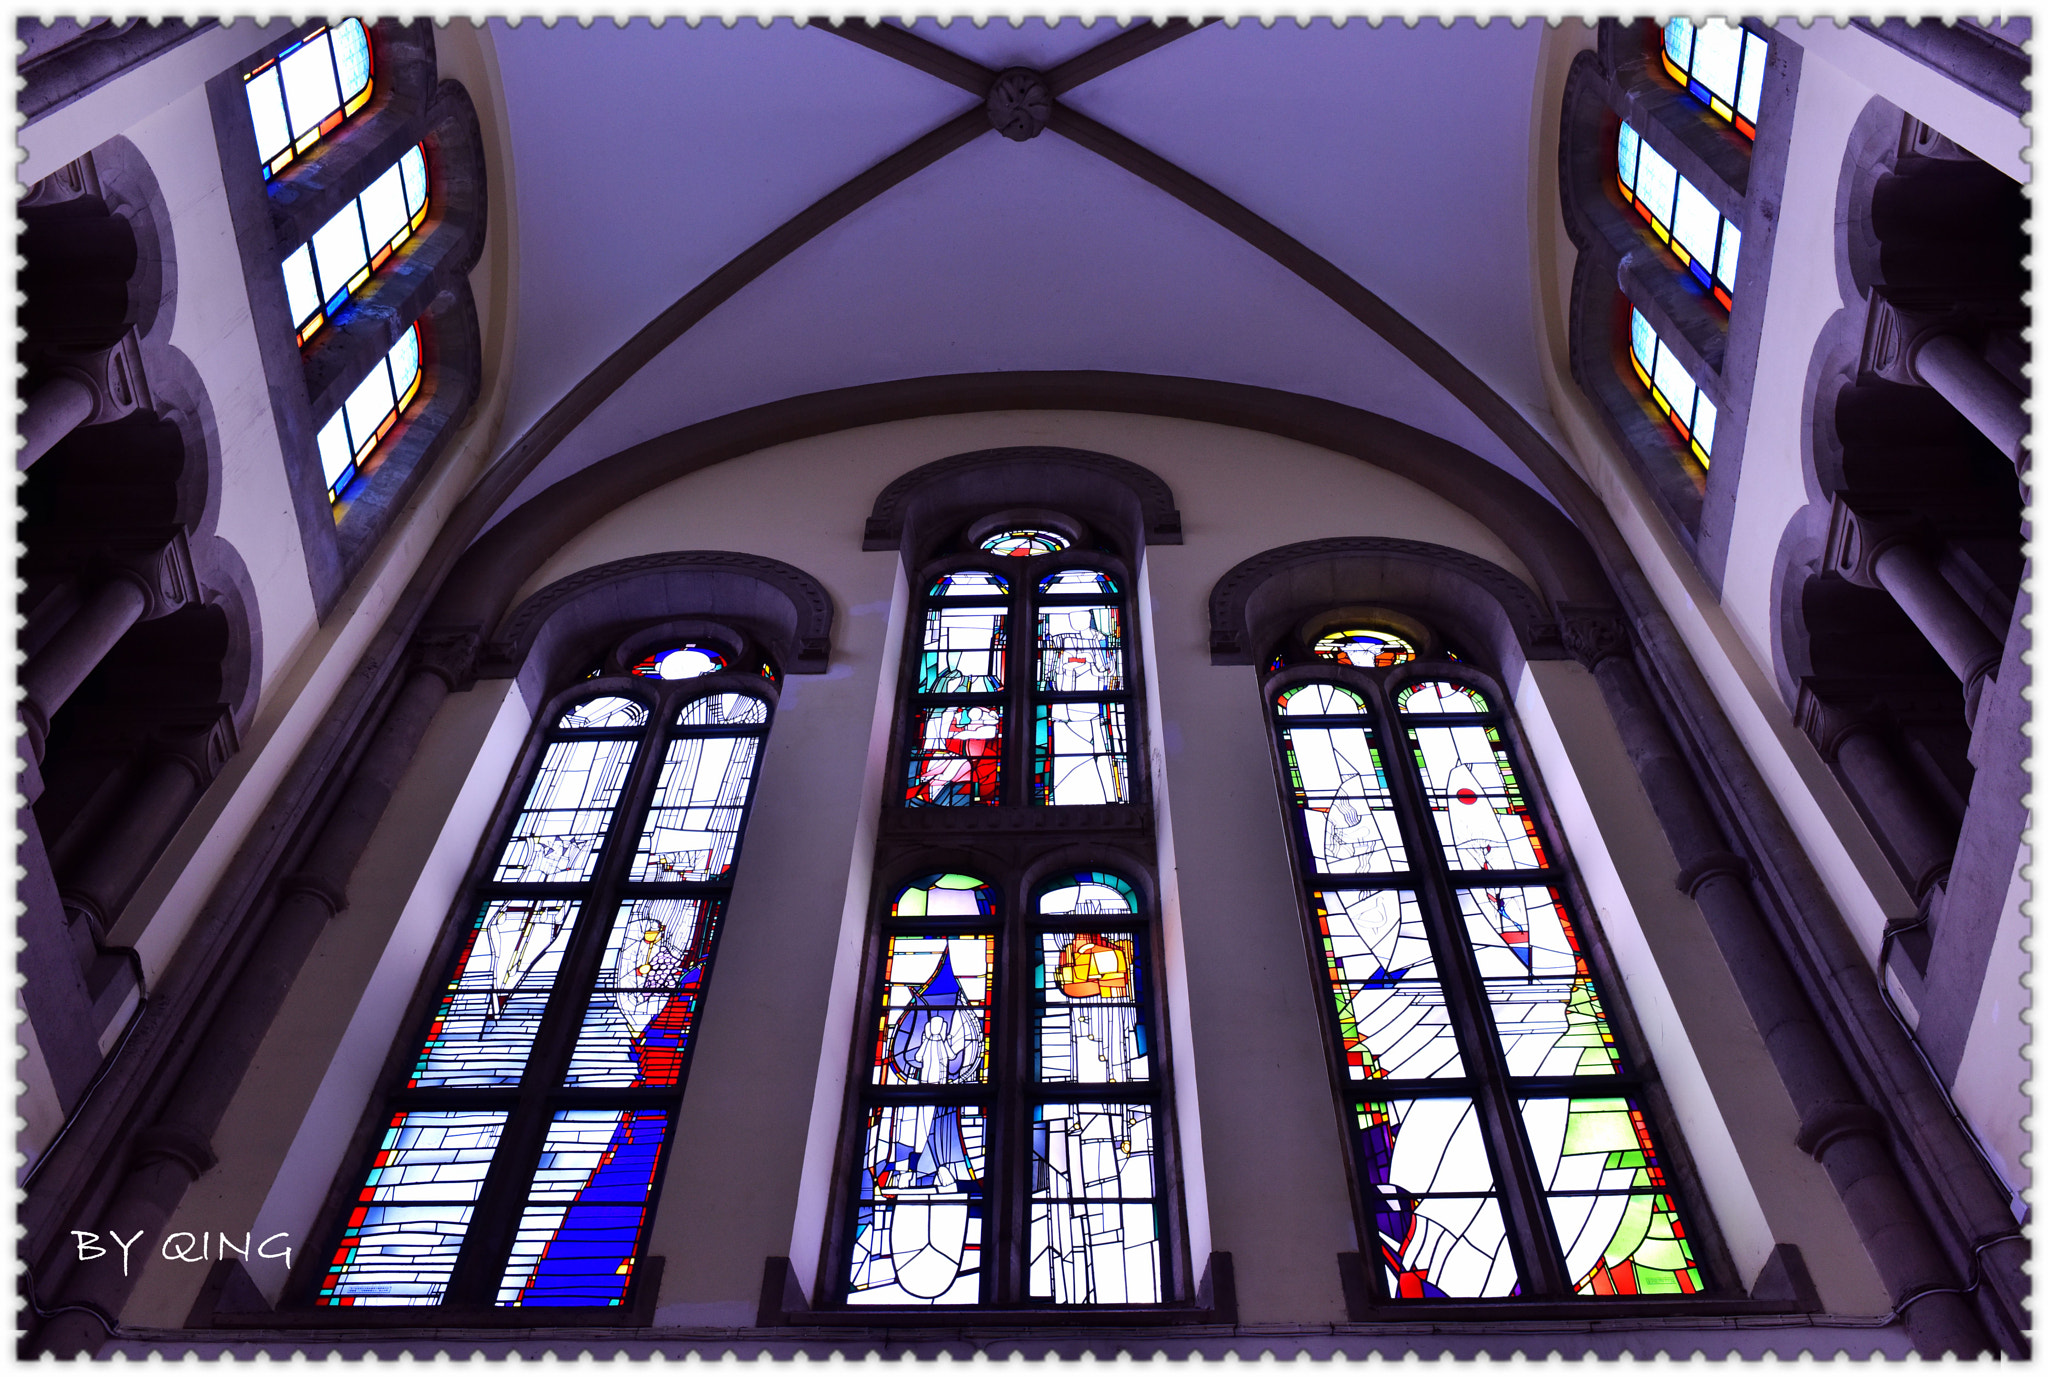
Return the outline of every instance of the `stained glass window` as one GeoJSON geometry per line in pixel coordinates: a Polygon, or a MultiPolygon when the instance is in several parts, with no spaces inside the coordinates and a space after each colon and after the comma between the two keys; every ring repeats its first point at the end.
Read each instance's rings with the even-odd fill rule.
{"type": "MultiPolygon", "coordinates": [[[[1118,804],[1132,801],[1127,613],[1116,579],[1101,570],[1073,566],[1014,581],[992,570],[960,569],[929,582],[912,669],[913,710],[906,725],[904,803],[913,807],[1118,804]]],[[[1042,531],[1008,531],[982,542],[987,552],[1023,559],[1058,552],[1066,538],[1042,531]]]]}
{"type": "Polygon", "coordinates": [[[1717,419],[1717,408],[1639,310],[1631,309],[1630,359],[1637,377],[1703,468],[1710,464],[1717,419]]]}
{"type": "Polygon", "coordinates": [[[1404,638],[1388,631],[1364,628],[1330,630],[1317,639],[1312,648],[1315,656],[1363,668],[1385,667],[1415,659],[1416,648],[1404,638]]]}
{"type": "Polygon", "coordinates": [[[1037,528],[1021,527],[1002,531],[991,535],[981,542],[979,549],[996,555],[1023,558],[1056,553],[1068,548],[1070,541],[1058,532],[1037,528]]]}
{"type": "Polygon", "coordinates": [[[351,18],[331,26],[322,23],[272,59],[266,59],[244,75],[245,93],[266,181],[361,109],[372,96],[373,56],[367,32],[361,20],[351,18]]]}
{"type": "Polygon", "coordinates": [[[416,323],[407,329],[317,434],[317,446],[330,501],[338,504],[353,497],[354,486],[376,469],[371,453],[392,430],[421,387],[421,355],[420,326],[416,323]]]}
{"type": "Polygon", "coordinates": [[[1731,308],[1741,241],[1740,227],[1716,208],[1706,195],[1626,122],[1619,129],[1617,148],[1617,176],[1624,199],[1633,205],[1704,291],[1709,291],[1724,308],[1731,308]]]}
{"type": "Polygon", "coordinates": [[[1647,1080],[1618,1037],[1581,917],[1558,870],[1498,698],[1476,686],[1460,664],[1339,656],[1325,679],[1287,682],[1273,694],[1273,721],[1327,1017],[1332,1072],[1352,1135],[1368,1264],[1383,1302],[1692,1294],[1706,1286],[1658,1146],[1666,1140],[1642,1102],[1647,1080]]]}
{"type": "Polygon", "coordinates": [[[643,677],[673,680],[692,678],[725,670],[728,666],[725,655],[713,648],[691,644],[658,651],[644,657],[633,666],[632,672],[643,677]]]}
{"type": "Polygon", "coordinates": [[[283,278],[298,343],[302,345],[423,225],[428,211],[428,188],[424,146],[416,144],[282,262],[283,278]]]}
{"type": "Polygon", "coordinates": [[[961,874],[929,874],[899,888],[883,919],[858,1118],[862,1147],[853,1171],[844,1299],[849,1306],[931,1307],[1010,1303],[1108,1305],[1157,1304],[1166,1294],[1162,1235],[1150,929],[1132,884],[1111,872],[1062,873],[1041,884],[1036,902],[1022,915],[1001,901],[993,884],[961,874]]]}
{"type": "Polygon", "coordinates": [[[1700,23],[1687,19],[1672,19],[1663,28],[1662,58],[1667,71],[1692,95],[1750,139],[1755,137],[1769,44],[1760,35],[1725,19],[1710,19],[1700,23]]]}
{"type": "Polygon", "coordinates": [[[627,1301],[702,1011],[770,711],[748,674],[686,684],[643,669],[596,684],[560,710],[537,744],[524,786],[479,870],[450,960],[399,1084],[314,1302],[334,1306],[622,1307],[627,1301]]]}

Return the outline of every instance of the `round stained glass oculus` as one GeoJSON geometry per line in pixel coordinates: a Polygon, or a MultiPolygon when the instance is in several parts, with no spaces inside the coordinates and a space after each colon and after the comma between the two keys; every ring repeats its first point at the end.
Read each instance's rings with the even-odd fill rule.
{"type": "Polygon", "coordinates": [[[1028,557],[1059,552],[1068,548],[1071,542],[1063,534],[1044,528],[1018,527],[994,533],[983,540],[979,548],[984,551],[1000,555],[1015,557],[1028,557]]]}
{"type": "Polygon", "coordinates": [[[1345,628],[1330,631],[1317,640],[1313,648],[1318,657],[1361,668],[1383,668],[1417,659],[1417,651],[1407,640],[1390,632],[1364,628],[1345,628]]]}
{"type": "Polygon", "coordinates": [[[725,657],[717,651],[697,645],[686,645],[653,653],[634,666],[632,672],[643,677],[673,681],[692,678],[727,669],[725,657]]]}

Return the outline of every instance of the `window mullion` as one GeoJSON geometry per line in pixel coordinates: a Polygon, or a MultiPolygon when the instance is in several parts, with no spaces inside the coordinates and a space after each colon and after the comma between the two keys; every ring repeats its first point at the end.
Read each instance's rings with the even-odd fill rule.
{"type": "Polygon", "coordinates": [[[1033,802],[1033,767],[1036,725],[1038,639],[1036,598],[1032,578],[1020,575],[1012,577],[1010,628],[1007,638],[1004,783],[1001,796],[1005,806],[1024,807],[1033,802]]]}
{"type": "Polygon", "coordinates": [[[1501,1047],[1469,941],[1465,940],[1455,881],[1440,844],[1414,756],[1405,718],[1395,710],[1383,684],[1375,684],[1375,713],[1383,727],[1389,782],[1397,815],[1408,838],[1411,867],[1432,948],[1445,985],[1446,1001],[1468,1071],[1468,1081],[1487,1133],[1503,1209],[1526,1295],[1565,1295],[1570,1290],[1554,1243],[1535,1165],[1520,1126],[1501,1047]]]}
{"type": "Polygon", "coordinates": [[[658,696],[627,779],[609,822],[598,867],[583,889],[583,899],[518,1089],[518,1104],[509,1117],[447,1290],[449,1304],[489,1304],[511,1249],[570,1056],[625,875],[667,753],[668,721],[676,709],[669,695],[658,696]]]}

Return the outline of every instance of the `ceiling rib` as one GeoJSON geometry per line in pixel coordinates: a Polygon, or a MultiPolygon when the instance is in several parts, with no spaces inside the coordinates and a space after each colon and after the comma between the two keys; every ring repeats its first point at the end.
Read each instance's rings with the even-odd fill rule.
{"type": "Polygon", "coordinates": [[[982,98],[986,97],[997,73],[964,56],[900,27],[864,20],[848,20],[840,24],[824,18],[813,18],[810,24],[905,63],[982,98]]]}
{"type": "Polygon", "coordinates": [[[1201,22],[1175,18],[1162,23],[1142,22],[1134,24],[1105,41],[1057,65],[1044,74],[1049,91],[1055,98],[1096,77],[1195,31],[1201,22]]]}

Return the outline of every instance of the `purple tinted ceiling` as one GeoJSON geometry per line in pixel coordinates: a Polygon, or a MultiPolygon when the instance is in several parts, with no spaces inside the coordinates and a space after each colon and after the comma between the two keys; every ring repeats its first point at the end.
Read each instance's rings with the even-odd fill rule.
{"type": "Polygon", "coordinates": [[[968,94],[838,37],[779,21],[766,30],[750,18],[727,28],[712,18],[691,29],[684,21],[544,25],[530,18],[519,25],[491,24],[509,117],[519,218],[520,308],[507,431],[514,437],[652,317],[737,253],[841,182],[974,104],[968,94]]]}
{"type": "Polygon", "coordinates": [[[1072,91],[1066,102],[1197,175],[1306,243],[1404,314],[1525,411],[1544,405],[1532,313],[1529,202],[1533,85],[1542,24],[1422,22],[1410,30],[1399,21],[1260,25],[1248,18],[1232,28],[1214,23],[1072,91]]]}
{"type": "Polygon", "coordinates": [[[971,19],[957,18],[945,26],[928,17],[903,26],[922,37],[997,71],[1018,66],[1044,71],[1116,35],[1120,30],[1113,19],[1099,19],[1087,27],[1072,16],[1050,25],[1043,18],[1033,17],[1016,26],[1004,18],[995,18],[978,28],[971,19]]]}
{"type": "Polygon", "coordinates": [[[1144,183],[1055,135],[1020,144],[989,134],[839,223],[722,306],[621,389],[523,484],[510,506],[607,454],[680,426],[791,395],[882,380],[992,370],[1102,369],[1212,378],[1314,394],[1384,414],[1464,444],[1529,482],[1528,472],[1475,419],[1405,358],[1267,257],[1144,183]]]}

